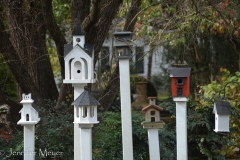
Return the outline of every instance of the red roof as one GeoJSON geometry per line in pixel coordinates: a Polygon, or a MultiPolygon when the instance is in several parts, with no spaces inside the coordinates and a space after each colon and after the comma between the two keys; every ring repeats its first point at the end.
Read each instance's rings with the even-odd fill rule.
{"type": "Polygon", "coordinates": [[[149,109],[154,108],[160,111],[162,111],[164,109],[156,105],[149,105],[145,107],[141,110],[144,111],[145,111],[149,109]]]}

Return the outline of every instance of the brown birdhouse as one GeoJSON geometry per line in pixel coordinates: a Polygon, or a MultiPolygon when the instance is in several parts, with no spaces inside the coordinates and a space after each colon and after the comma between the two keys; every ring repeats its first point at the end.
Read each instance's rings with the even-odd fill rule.
{"type": "Polygon", "coordinates": [[[162,128],[164,124],[164,123],[160,118],[160,112],[164,109],[156,105],[156,97],[150,97],[148,98],[149,100],[149,105],[143,108],[142,111],[143,115],[145,116],[145,120],[142,124],[144,128],[162,128]]]}
{"type": "Polygon", "coordinates": [[[172,78],[171,82],[172,88],[172,96],[175,97],[188,97],[190,93],[190,82],[191,68],[187,67],[188,68],[173,67],[170,72],[170,77],[172,78]]]}

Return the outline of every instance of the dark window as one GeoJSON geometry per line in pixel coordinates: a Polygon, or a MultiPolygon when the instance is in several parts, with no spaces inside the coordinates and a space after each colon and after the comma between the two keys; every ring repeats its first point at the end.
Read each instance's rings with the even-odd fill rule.
{"type": "Polygon", "coordinates": [[[151,117],[151,122],[155,122],[155,117],[151,117]]]}
{"type": "Polygon", "coordinates": [[[155,111],[151,111],[150,115],[151,113],[151,115],[155,115],[155,111]]]}
{"type": "Polygon", "coordinates": [[[136,62],[135,67],[135,73],[144,73],[144,47],[136,47],[136,51],[135,62],[136,62]]]}
{"type": "Polygon", "coordinates": [[[177,88],[177,96],[183,96],[183,88],[177,88]]]}

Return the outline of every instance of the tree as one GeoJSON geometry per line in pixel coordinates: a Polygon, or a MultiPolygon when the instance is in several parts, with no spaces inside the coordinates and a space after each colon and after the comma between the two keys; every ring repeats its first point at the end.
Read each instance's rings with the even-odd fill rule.
{"type": "MultiPolygon", "coordinates": [[[[64,78],[64,46],[67,42],[64,33],[57,24],[57,20],[54,15],[53,6],[53,0],[45,0],[41,1],[35,0],[25,0],[27,1],[16,0],[12,1],[4,0],[0,2],[1,13],[0,20],[0,51],[3,57],[16,81],[18,87],[21,93],[32,93],[33,98],[38,105],[46,108],[44,100],[48,99],[53,100],[57,100],[59,105],[62,101],[66,101],[66,96],[72,92],[72,89],[70,85],[62,84],[59,93],[56,85],[53,72],[50,61],[46,43],[46,35],[48,34],[55,43],[58,57],[61,74],[62,78],[64,78]]],[[[108,32],[113,20],[116,16],[121,5],[125,1],[121,0],[71,0],[58,0],[59,4],[71,3],[71,16],[72,20],[71,24],[74,31],[77,14],[80,12],[82,24],[82,30],[84,31],[86,38],[86,42],[94,44],[95,60],[96,61],[103,42],[108,34],[108,32]]],[[[15,117],[14,124],[16,122],[19,116],[18,112],[21,107],[19,104],[10,98],[0,89],[0,104],[8,104],[10,107],[12,117],[15,117]]],[[[109,106],[109,101],[106,100],[113,95],[119,85],[114,83],[119,80],[117,66],[112,83],[108,85],[100,100],[103,106],[109,106]],[[112,94],[105,94],[110,92],[112,94]]],[[[133,0],[132,5],[136,7],[130,7],[128,16],[126,18],[129,22],[125,29],[133,29],[135,21],[131,21],[131,18],[137,13],[139,5],[142,1],[138,0],[133,0]]]]}

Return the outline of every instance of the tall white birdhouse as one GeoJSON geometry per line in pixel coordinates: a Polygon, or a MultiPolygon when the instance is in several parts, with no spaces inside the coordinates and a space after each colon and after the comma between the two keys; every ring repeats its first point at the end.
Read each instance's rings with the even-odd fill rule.
{"type": "Polygon", "coordinates": [[[143,108],[142,111],[143,115],[145,116],[145,120],[142,124],[144,128],[162,128],[164,124],[164,123],[160,118],[160,112],[164,109],[156,105],[156,97],[150,97],[148,98],[149,100],[149,105],[143,108]]]}
{"type": "Polygon", "coordinates": [[[84,92],[71,104],[74,105],[75,114],[74,117],[74,123],[83,124],[96,124],[100,122],[97,119],[97,106],[101,104],[92,96],[90,92],[89,92],[87,87],[84,87],[84,92]]]}
{"type": "Polygon", "coordinates": [[[16,123],[21,125],[28,124],[37,124],[40,120],[38,113],[39,111],[39,107],[35,104],[33,99],[31,99],[31,94],[22,94],[22,100],[23,101],[19,102],[23,104],[23,108],[21,109],[19,113],[21,113],[21,119],[16,123]]]}
{"type": "Polygon", "coordinates": [[[64,51],[65,71],[65,78],[62,83],[95,83],[94,72],[94,52],[93,47],[95,47],[91,44],[85,44],[85,35],[82,33],[81,28],[80,16],[78,14],[75,34],[73,34],[73,44],[66,44],[64,47],[64,51]]]}
{"type": "Polygon", "coordinates": [[[214,102],[214,105],[213,112],[215,115],[215,127],[214,131],[217,132],[229,132],[229,123],[231,111],[230,108],[231,107],[229,103],[230,102],[221,101],[217,101],[219,102],[214,102]]]}

